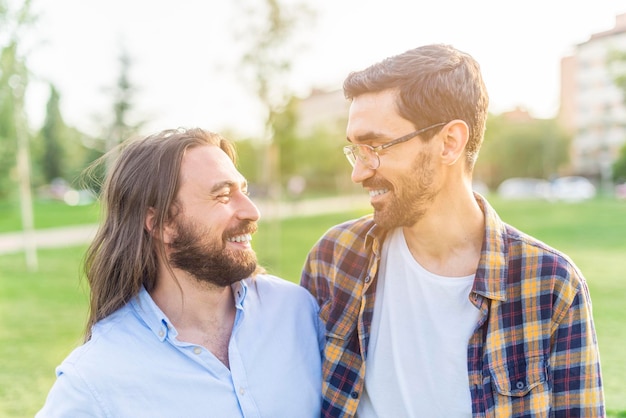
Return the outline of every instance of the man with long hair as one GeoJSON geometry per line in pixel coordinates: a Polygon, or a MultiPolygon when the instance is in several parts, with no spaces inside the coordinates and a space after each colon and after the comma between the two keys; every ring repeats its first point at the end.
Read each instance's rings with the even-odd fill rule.
{"type": "Polygon", "coordinates": [[[471,56],[448,45],[435,44],[415,48],[348,75],[344,83],[344,94],[351,101],[344,152],[352,168],[352,180],[367,190],[374,213],[331,228],[312,249],[303,270],[302,283],[317,298],[326,327],[327,342],[324,356],[323,417],[446,417],[603,417],[604,403],[599,355],[588,288],[582,273],[566,255],[503,222],[484,197],[472,191],[472,173],[483,139],[488,109],[488,97],[478,63],[471,56]]]}
{"type": "Polygon", "coordinates": [[[84,344],[73,351],[56,370],[57,378],[38,417],[160,417],[318,417],[321,399],[321,346],[323,339],[318,321],[318,307],[311,295],[297,285],[269,275],[260,268],[250,242],[261,214],[248,196],[246,179],[237,171],[234,146],[220,135],[200,129],[176,129],[125,142],[104,183],[102,199],[104,219],[86,254],[85,271],[91,290],[90,309],[84,344]]]}

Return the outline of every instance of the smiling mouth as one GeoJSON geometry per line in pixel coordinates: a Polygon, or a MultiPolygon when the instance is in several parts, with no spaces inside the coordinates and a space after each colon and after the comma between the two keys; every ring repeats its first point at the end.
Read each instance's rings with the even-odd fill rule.
{"type": "Polygon", "coordinates": [[[226,242],[242,243],[246,243],[251,242],[252,238],[251,234],[242,234],[237,236],[229,237],[226,242]]]}
{"type": "Polygon", "coordinates": [[[374,189],[376,190],[370,190],[369,192],[369,196],[371,197],[375,197],[386,193],[390,190],[388,189],[374,189]]]}

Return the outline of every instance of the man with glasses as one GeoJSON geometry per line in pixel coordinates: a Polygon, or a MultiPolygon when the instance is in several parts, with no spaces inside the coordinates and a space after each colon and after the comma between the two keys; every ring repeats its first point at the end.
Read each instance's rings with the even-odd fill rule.
{"type": "Polygon", "coordinates": [[[504,223],[485,199],[472,191],[472,173],[483,138],[488,108],[488,96],[478,64],[471,56],[447,45],[428,45],[394,56],[348,76],[344,83],[345,96],[351,101],[344,152],[353,169],[351,178],[369,193],[375,213],[331,228],[309,252],[300,283],[317,298],[326,327],[322,416],[330,417],[516,417],[605,416],[599,356],[588,288],[580,271],[566,255],[504,223]]]}

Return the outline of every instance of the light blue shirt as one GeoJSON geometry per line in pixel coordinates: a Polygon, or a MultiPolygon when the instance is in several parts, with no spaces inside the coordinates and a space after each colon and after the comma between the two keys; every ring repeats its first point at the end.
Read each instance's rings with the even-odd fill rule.
{"type": "Polygon", "coordinates": [[[35,417],[151,417],[247,417],[282,418],[319,417],[321,406],[321,354],[324,340],[323,328],[318,319],[318,305],[305,289],[287,281],[268,275],[261,275],[232,285],[237,310],[229,347],[230,370],[204,347],[177,340],[177,330],[144,289],[128,304],[94,326],[91,340],[74,350],[56,370],[57,379],[48,395],[45,405],[35,417]]]}

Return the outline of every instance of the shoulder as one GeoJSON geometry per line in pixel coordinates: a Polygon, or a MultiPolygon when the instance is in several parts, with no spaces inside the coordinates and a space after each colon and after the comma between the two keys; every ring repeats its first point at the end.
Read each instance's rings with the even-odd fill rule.
{"type": "Polygon", "coordinates": [[[343,238],[358,238],[365,239],[368,233],[375,225],[372,214],[369,214],[359,218],[352,219],[336,225],[328,229],[321,238],[323,240],[340,240],[343,238]]]}
{"type": "Polygon", "coordinates": [[[376,225],[371,214],[359,218],[350,220],[334,226],[328,229],[321,237],[313,247],[309,254],[309,259],[329,260],[335,257],[341,258],[347,253],[364,251],[369,236],[377,237],[383,233],[376,225]]]}
{"type": "Polygon", "coordinates": [[[521,298],[535,298],[550,300],[556,317],[560,317],[566,314],[567,310],[574,305],[591,305],[591,301],[587,283],[583,274],[569,256],[538,239],[520,231],[510,225],[506,225],[508,260],[508,285],[517,290],[521,298]]]}
{"type": "Polygon", "coordinates": [[[559,284],[550,282],[559,282],[563,285],[571,286],[578,288],[584,286],[584,279],[579,269],[565,253],[501,220],[495,211],[483,198],[479,201],[485,214],[486,222],[485,240],[483,244],[483,259],[489,268],[506,268],[509,281],[516,282],[520,280],[541,280],[544,284],[541,288],[560,287],[559,284]]]}
{"type": "Polygon", "coordinates": [[[128,353],[129,342],[140,340],[142,333],[141,329],[145,328],[131,311],[127,305],[94,325],[90,340],[75,349],[70,353],[59,367],[60,372],[64,372],[72,370],[76,373],[93,376],[101,373],[112,367],[123,366],[125,356],[120,353],[128,353]]]}
{"type": "Polygon", "coordinates": [[[511,225],[505,224],[508,246],[509,256],[511,260],[522,260],[527,264],[531,264],[543,269],[547,273],[561,275],[571,275],[580,276],[582,275],[572,259],[568,255],[539,239],[521,231],[511,225]]]}
{"type": "Polygon", "coordinates": [[[288,297],[300,301],[312,300],[312,297],[308,291],[300,286],[288,280],[269,274],[261,274],[254,277],[255,278],[246,279],[246,283],[250,289],[251,288],[261,297],[281,298],[288,297]]]}
{"type": "Polygon", "coordinates": [[[253,314],[254,320],[261,320],[274,323],[278,326],[285,327],[293,326],[308,330],[312,329],[316,331],[319,326],[319,305],[309,291],[294,283],[272,275],[263,274],[245,280],[247,287],[246,295],[243,305],[246,310],[253,314]]]}

